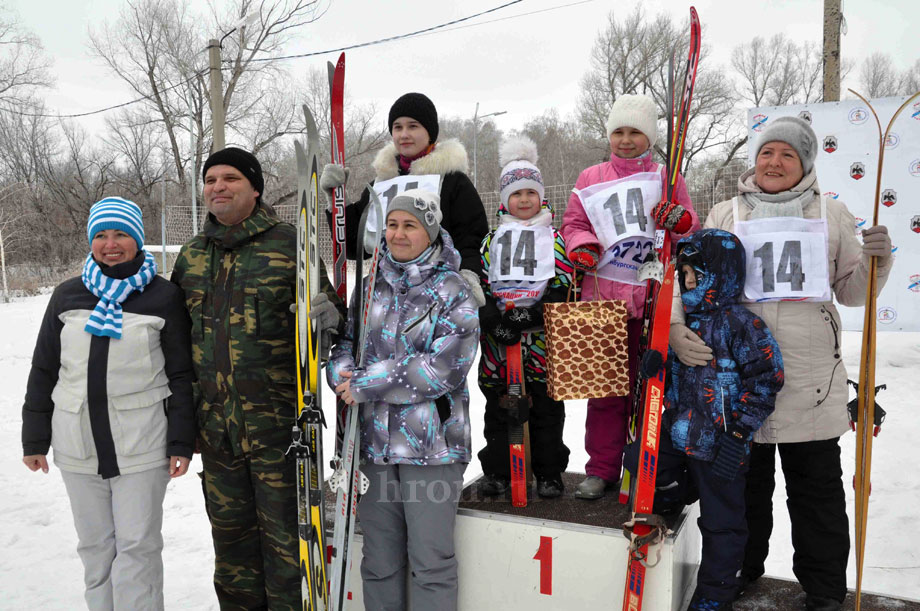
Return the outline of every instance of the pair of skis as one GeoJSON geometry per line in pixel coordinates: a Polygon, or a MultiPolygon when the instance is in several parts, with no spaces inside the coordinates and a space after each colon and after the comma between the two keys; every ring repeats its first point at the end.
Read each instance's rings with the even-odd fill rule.
{"type": "Polygon", "coordinates": [[[316,124],[308,108],[303,106],[309,143],[306,152],[299,141],[295,141],[299,204],[296,265],[297,275],[295,339],[297,358],[296,376],[297,384],[297,418],[292,431],[292,443],[288,450],[295,458],[298,531],[302,597],[303,611],[327,611],[327,603],[322,448],[322,429],[326,426],[321,403],[320,374],[323,330],[317,321],[310,318],[312,300],[319,294],[321,260],[318,241],[319,203],[317,171],[320,142],[316,124]]]}
{"type": "MultiPolygon", "coordinates": [[[[349,405],[346,410],[345,421],[345,432],[341,454],[336,471],[330,481],[330,485],[336,496],[336,512],[334,525],[330,590],[333,610],[338,611],[345,608],[348,595],[352,545],[357,517],[357,504],[359,499],[368,489],[369,481],[359,468],[358,459],[360,444],[358,425],[360,405],[349,405]]],[[[355,367],[360,370],[366,365],[367,321],[373,300],[379,260],[381,237],[377,230],[374,250],[371,258],[366,288],[363,284],[363,271],[364,257],[360,249],[355,261],[353,352],[355,367]]],[[[385,211],[376,193],[371,186],[369,204],[362,214],[358,225],[359,244],[365,244],[365,234],[368,230],[368,220],[370,213],[375,216],[373,227],[383,227],[385,211]]]]}
{"type": "MultiPolygon", "coordinates": [[[[640,449],[631,520],[624,525],[624,532],[630,539],[626,586],[623,599],[623,611],[641,611],[644,591],[646,562],[650,545],[659,542],[665,533],[666,526],[661,518],[652,514],[659,447],[660,420],[663,406],[666,370],[663,364],[667,358],[671,310],[674,287],[674,265],[671,259],[670,236],[668,230],[658,229],[656,233],[656,251],[651,260],[640,266],[639,279],[649,279],[649,292],[653,297],[652,317],[647,350],[658,352],[662,364],[656,373],[645,379],[643,389],[643,424],[639,438],[640,449]],[[653,292],[654,283],[659,287],[653,292]]],[[[695,7],[690,7],[690,42],[683,89],[675,116],[674,108],[673,77],[670,83],[671,112],[669,129],[666,200],[671,202],[678,179],[689,121],[690,108],[701,48],[701,27],[695,7]]]]}
{"type": "MultiPolygon", "coordinates": [[[[335,513],[332,544],[330,556],[329,607],[332,611],[341,611],[346,608],[349,595],[349,579],[351,571],[351,550],[357,518],[357,506],[360,496],[366,492],[369,482],[359,468],[360,444],[358,426],[359,415],[358,406],[347,406],[339,399],[336,404],[336,457],[333,461],[334,472],[330,479],[330,487],[335,497],[335,513]]],[[[335,66],[331,63],[327,65],[330,88],[331,162],[344,168],[344,86],[345,54],[341,53],[335,66]]],[[[343,301],[347,301],[346,276],[345,188],[343,184],[333,191],[331,211],[332,223],[333,286],[337,294],[343,301]]],[[[364,365],[366,337],[366,319],[373,294],[378,253],[375,249],[366,296],[363,290],[363,256],[356,257],[355,298],[355,327],[353,331],[354,353],[356,368],[364,365]]],[[[366,225],[368,212],[373,209],[380,215],[380,202],[371,188],[372,203],[365,211],[360,220],[359,232],[363,232],[366,225]]],[[[382,215],[378,220],[378,227],[382,222],[382,215]]]]}
{"type": "MultiPolygon", "coordinates": [[[[512,505],[516,507],[527,507],[527,490],[529,485],[526,436],[525,431],[526,423],[521,416],[521,411],[528,412],[523,370],[521,342],[519,338],[518,342],[505,348],[506,358],[507,403],[509,424],[508,431],[512,505]]],[[[506,312],[514,309],[514,303],[509,300],[506,304],[506,312]]]]}
{"type": "MultiPolygon", "coordinates": [[[[871,490],[870,474],[873,437],[877,434],[880,421],[876,410],[880,410],[875,401],[876,386],[875,380],[876,326],[876,297],[878,289],[877,272],[877,257],[871,257],[866,294],[859,377],[856,387],[856,414],[852,424],[856,431],[856,466],[854,478],[855,528],[857,571],[857,580],[855,592],[855,611],[861,610],[861,591],[865,554],[869,494],[871,490]]],[[[873,226],[878,225],[879,207],[881,199],[881,180],[885,147],[892,125],[903,109],[920,96],[920,92],[913,95],[899,107],[892,117],[883,134],[878,114],[865,97],[850,89],[852,93],[865,103],[874,116],[879,131],[879,146],[876,188],[873,212],[873,226]]]]}
{"type": "MultiPolygon", "coordinates": [[[[341,611],[346,605],[350,564],[349,550],[353,536],[358,496],[367,489],[367,481],[357,468],[357,411],[337,401],[336,417],[338,442],[340,431],[345,431],[344,440],[337,444],[337,456],[333,463],[335,471],[329,483],[336,497],[336,511],[331,560],[331,580],[327,581],[322,432],[326,424],[321,403],[320,377],[323,329],[310,316],[312,299],[318,295],[320,280],[319,220],[318,155],[321,145],[315,121],[308,108],[303,106],[308,138],[307,151],[299,142],[295,142],[298,176],[297,282],[295,339],[297,358],[296,376],[298,392],[297,415],[289,451],[295,457],[299,547],[303,611],[341,611]]],[[[331,132],[332,161],[344,166],[344,52],[335,66],[329,64],[331,132]]],[[[344,186],[334,191],[332,210],[333,286],[339,298],[346,301],[345,220],[345,197],[344,186]]],[[[356,286],[361,294],[361,268],[359,262],[356,286]]],[[[355,347],[363,346],[363,338],[355,347]]]]}

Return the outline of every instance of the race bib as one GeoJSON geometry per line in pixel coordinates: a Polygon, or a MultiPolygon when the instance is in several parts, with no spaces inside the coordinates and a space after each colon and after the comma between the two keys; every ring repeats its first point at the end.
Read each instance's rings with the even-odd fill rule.
{"type": "Polygon", "coordinates": [[[645,286],[646,282],[637,280],[637,269],[645,259],[648,253],[652,251],[654,246],[654,238],[637,237],[627,239],[619,242],[603,253],[596,272],[599,277],[628,284],[645,286]]]}
{"type": "MultiPolygon", "coordinates": [[[[388,210],[389,203],[398,195],[410,189],[422,189],[429,192],[439,194],[442,176],[436,174],[431,175],[410,175],[400,176],[384,181],[375,182],[372,186],[382,203],[384,211],[388,210]]],[[[369,215],[367,222],[367,231],[377,233],[377,228],[374,215],[369,215]]]]}
{"type": "Polygon", "coordinates": [[[589,186],[576,192],[581,200],[596,235],[604,250],[608,250],[616,244],[628,239],[642,237],[651,239],[654,235],[655,226],[651,211],[661,198],[661,175],[657,172],[643,172],[624,178],[589,186]]]}
{"type": "Polygon", "coordinates": [[[747,263],[743,300],[750,302],[783,300],[804,301],[829,301],[831,297],[828,267],[828,239],[826,218],[808,219],[793,217],[773,217],[744,221],[735,221],[734,232],[741,241],[745,249],[747,263]]]}
{"type": "Polygon", "coordinates": [[[490,282],[510,280],[523,281],[534,281],[551,279],[555,274],[555,259],[553,230],[549,227],[529,227],[519,224],[514,223],[500,225],[491,239],[489,276],[490,282]]]}

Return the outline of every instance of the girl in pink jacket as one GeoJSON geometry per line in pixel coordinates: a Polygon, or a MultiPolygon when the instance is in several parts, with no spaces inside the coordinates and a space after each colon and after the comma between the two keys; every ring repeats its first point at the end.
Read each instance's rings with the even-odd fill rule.
{"type": "MultiPolygon", "coordinates": [[[[666,186],[666,168],[652,160],[652,150],[657,138],[657,111],[651,98],[644,95],[622,95],[613,104],[606,126],[611,148],[610,160],[583,170],[577,180],[564,215],[561,229],[569,260],[585,274],[580,283],[582,300],[613,299],[625,301],[628,313],[627,323],[630,389],[634,384],[647,283],[637,280],[637,268],[653,246],[656,226],[672,230],[672,245],[681,237],[699,229],[699,223],[682,176],[678,176],[673,202],[662,201],[666,186]]],[[[585,445],[589,457],[586,467],[587,478],[576,489],[577,498],[598,499],[619,481],[624,447],[626,443],[629,408],[633,400],[631,395],[588,400],[585,445]]]]}

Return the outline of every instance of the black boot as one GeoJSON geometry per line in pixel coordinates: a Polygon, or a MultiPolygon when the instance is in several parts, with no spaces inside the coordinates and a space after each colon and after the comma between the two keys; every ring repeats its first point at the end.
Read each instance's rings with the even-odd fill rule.
{"type": "Polygon", "coordinates": [[[842,603],[829,597],[807,594],[806,593],[805,606],[806,611],[839,611],[842,607],[842,603]]]}

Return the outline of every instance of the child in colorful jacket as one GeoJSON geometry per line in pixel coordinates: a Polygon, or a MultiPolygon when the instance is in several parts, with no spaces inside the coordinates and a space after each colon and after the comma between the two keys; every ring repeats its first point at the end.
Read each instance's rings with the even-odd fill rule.
{"type": "MultiPolygon", "coordinates": [[[[783,361],[778,344],[764,322],[739,302],[745,282],[745,250],[737,236],[721,229],[704,229],[679,241],[677,248],[678,277],[687,327],[713,349],[713,358],[704,366],[685,366],[670,349],[656,482],[655,512],[675,511],[699,498],[702,512],[698,522],[703,542],[696,589],[689,610],[729,609],[737,588],[748,532],[745,517],[745,479],[753,436],[774,409],[776,395],[784,384],[783,361]]],[[[631,451],[630,463],[638,453],[631,451]]],[[[643,359],[644,370],[649,359],[643,359]]]]}
{"type": "Polygon", "coordinates": [[[568,464],[569,449],[563,444],[564,404],[548,397],[546,385],[546,347],[543,326],[543,303],[564,301],[571,282],[572,268],[565,255],[565,243],[554,227],[552,207],[545,201],[542,175],[536,166],[537,148],[528,137],[508,139],[501,148],[500,206],[498,210],[499,226],[485,237],[482,246],[482,284],[486,302],[480,309],[482,355],[480,360],[479,385],[486,399],[484,420],[486,445],[478,454],[485,474],[480,491],[488,495],[502,495],[509,487],[510,471],[508,435],[509,413],[501,404],[507,392],[506,346],[520,342],[525,392],[528,398],[532,465],[537,481],[537,492],[543,498],[562,496],[564,488],[561,476],[568,464]]]}
{"type": "Polygon", "coordinates": [[[410,569],[412,606],[424,609],[455,609],[457,596],[457,562],[454,552],[454,522],[465,469],[472,457],[467,376],[475,356],[479,334],[478,307],[459,271],[460,256],[447,232],[440,228],[441,216],[437,194],[413,188],[390,200],[375,285],[366,320],[366,361],[359,369],[353,357],[355,306],[352,301],[343,339],[333,348],[327,370],[328,382],[348,405],[359,404],[361,469],[370,482],[357,508],[364,535],[361,571],[366,609],[407,608],[407,590],[410,569]]]}
{"type": "MultiPolygon", "coordinates": [[[[637,279],[637,268],[652,248],[656,226],[672,231],[672,243],[700,226],[682,177],[678,176],[672,202],[663,201],[667,180],[663,166],[652,161],[652,150],[657,138],[657,111],[651,98],[644,95],[621,95],[613,105],[606,126],[611,148],[611,160],[585,169],[578,177],[563,218],[561,232],[566,244],[568,259],[586,276],[580,286],[582,301],[613,299],[626,301],[630,389],[634,384],[647,283],[637,279]]],[[[625,397],[610,397],[588,400],[586,423],[585,446],[589,457],[585,468],[587,476],[575,491],[578,498],[598,499],[619,480],[627,437],[627,422],[633,399],[631,394],[625,397]]]]}

